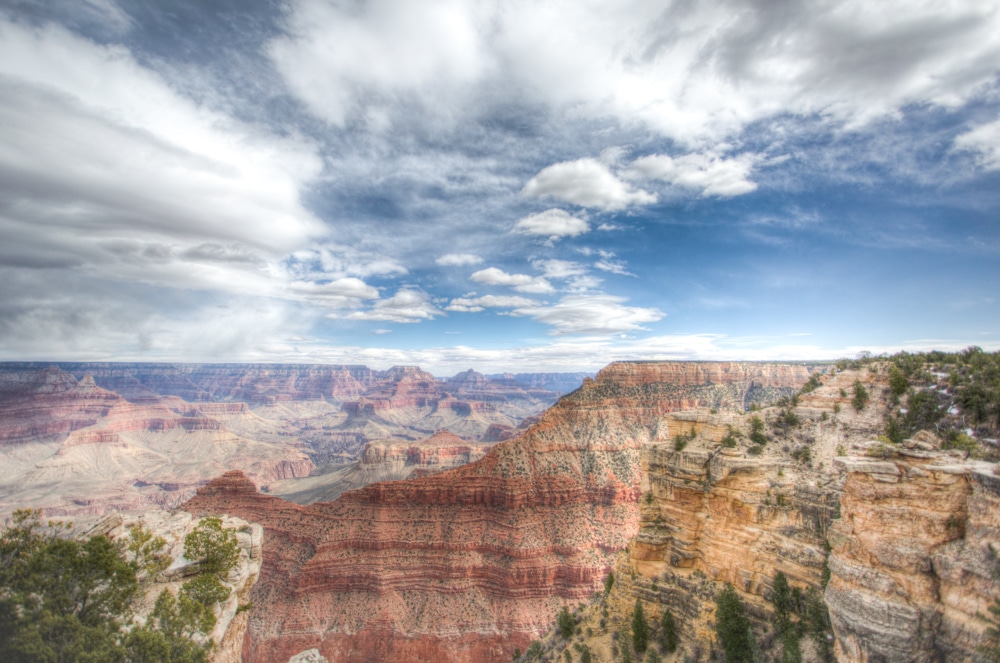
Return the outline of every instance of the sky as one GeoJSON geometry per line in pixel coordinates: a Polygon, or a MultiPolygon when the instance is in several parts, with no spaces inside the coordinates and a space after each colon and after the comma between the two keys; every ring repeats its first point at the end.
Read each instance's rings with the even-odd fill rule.
{"type": "Polygon", "coordinates": [[[417,364],[443,377],[462,371],[592,371],[618,359],[829,359],[861,352],[1000,347],[1000,5],[994,0],[929,1],[457,0],[3,0],[0,4],[0,360],[178,361],[417,364]]]}

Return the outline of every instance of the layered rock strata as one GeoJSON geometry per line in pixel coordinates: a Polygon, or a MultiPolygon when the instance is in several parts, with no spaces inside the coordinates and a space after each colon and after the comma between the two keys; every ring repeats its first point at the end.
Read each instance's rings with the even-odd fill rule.
{"type": "Polygon", "coordinates": [[[354,463],[328,466],[308,477],[276,482],[268,486],[267,493],[301,504],[307,504],[319,501],[331,501],[347,490],[357,489],[372,483],[387,481],[395,481],[437,474],[478,460],[485,455],[492,445],[465,440],[443,429],[424,441],[416,442],[393,440],[385,440],[370,442],[366,445],[360,461],[354,463]]]}
{"type": "Polygon", "coordinates": [[[740,451],[717,448],[677,452],[667,445],[655,445],[647,449],[645,467],[649,490],[641,501],[641,528],[618,566],[618,574],[627,584],[618,591],[620,613],[629,614],[636,597],[648,603],[654,618],[667,608],[674,614],[684,641],[710,643],[714,638],[711,627],[715,595],[722,583],[730,582],[741,592],[751,617],[762,623],[769,621],[770,608],[767,603],[774,574],[781,570],[794,586],[819,586],[826,557],[824,543],[828,527],[838,511],[838,483],[818,484],[812,477],[802,476],[792,461],[769,458],[746,458],[740,451]]]}
{"type": "Polygon", "coordinates": [[[990,549],[1000,549],[1000,480],[989,463],[965,462],[946,452],[904,451],[902,456],[887,460],[849,458],[839,461],[848,474],[842,505],[842,516],[831,529],[830,581],[825,595],[836,637],[836,656],[841,663],[907,661],[973,661],[988,624],[982,617],[1000,592],[1000,564],[990,549]]]}
{"type": "Polygon", "coordinates": [[[251,598],[266,611],[267,619],[251,618],[244,654],[247,661],[281,661],[313,646],[331,660],[362,663],[387,660],[506,661],[546,629],[560,604],[586,597],[599,586],[617,554],[637,529],[641,486],[638,451],[661,432],[664,414],[694,406],[742,408],[756,399],[795,392],[810,375],[803,366],[725,363],[673,364],[615,363],[554,406],[521,436],[498,445],[479,461],[434,477],[372,485],[343,495],[334,502],[301,506],[259,493],[240,473],[229,473],[205,487],[185,507],[196,512],[229,512],[264,524],[267,534],[264,577],[251,598]]]}

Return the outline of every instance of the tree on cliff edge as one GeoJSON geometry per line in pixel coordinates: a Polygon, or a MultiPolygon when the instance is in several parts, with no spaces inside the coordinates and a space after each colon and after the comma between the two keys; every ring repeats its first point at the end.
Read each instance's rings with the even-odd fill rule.
{"type": "Polygon", "coordinates": [[[746,616],[744,607],[732,583],[727,583],[724,588],[716,597],[716,631],[719,642],[723,649],[728,663],[752,663],[752,652],[751,633],[749,621],[746,616]]]}
{"type": "Polygon", "coordinates": [[[632,619],[632,636],[634,648],[638,654],[642,654],[646,649],[648,644],[649,630],[641,600],[637,599],[636,601],[632,619]]]}

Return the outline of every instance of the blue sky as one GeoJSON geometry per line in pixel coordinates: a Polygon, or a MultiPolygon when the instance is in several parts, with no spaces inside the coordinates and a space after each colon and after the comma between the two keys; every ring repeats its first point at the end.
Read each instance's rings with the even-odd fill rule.
{"type": "Polygon", "coordinates": [[[594,370],[615,359],[816,359],[901,349],[1000,347],[1000,9],[995,2],[650,2],[325,0],[245,1],[13,0],[0,13],[0,359],[335,362],[385,366],[413,362],[444,376],[472,367],[482,371],[594,370]]]}

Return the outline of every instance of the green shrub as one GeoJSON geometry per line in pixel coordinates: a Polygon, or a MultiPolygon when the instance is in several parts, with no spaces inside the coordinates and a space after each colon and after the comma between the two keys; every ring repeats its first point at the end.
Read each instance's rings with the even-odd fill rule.
{"type": "Polygon", "coordinates": [[[194,530],[186,535],[184,543],[184,556],[191,561],[200,560],[200,568],[202,572],[215,574],[221,578],[226,577],[238,561],[240,548],[237,540],[233,531],[222,527],[221,517],[205,517],[194,530]]]}
{"type": "Polygon", "coordinates": [[[905,394],[909,388],[909,382],[904,372],[895,365],[891,365],[888,372],[890,391],[897,401],[899,397],[905,394]]]}
{"type": "Polygon", "coordinates": [[[557,626],[560,634],[565,640],[572,636],[575,628],[575,621],[573,617],[566,606],[563,606],[557,617],[557,626]]]}
{"type": "Polygon", "coordinates": [[[122,627],[133,620],[133,604],[141,595],[137,574],[163,565],[158,541],[140,528],[120,547],[105,536],[96,536],[84,541],[62,538],[55,532],[42,533],[38,511],[17,511],[13,516],[13,524],[0,530],[0,660],[15,663],[42,661],[108,661],[198,663],[206,661],[207,646],[198,645],[190,639],[201,624],[194,600],[187,597],[184,614],[177,608],[178,601],[168,592],[145,625],[129,631],[122,627]]]}
{"type": "Polygon", "coordinates": [[[852,405],[856,412],[860,412],[865,409],[870,399],[869,393],[863,384],[859,380],[855,380],[853,388],[853,392],[852,405]]]}
{"type": "Polygon", "coordinates": [[[866,452],[867,456],[879,459],[887,459],[895,457],[897,454],[897,450],[891,445],[889,445],[881,442],[868,448],[866,452]]]}
{"type": "Polygon", "coordinates": [[[981,448],[977,441],[964,433],[956,433],[948,436],[942,444],[942,449],[956,449],[968,452],[974,458],[981,456],[981,448]]]}

